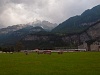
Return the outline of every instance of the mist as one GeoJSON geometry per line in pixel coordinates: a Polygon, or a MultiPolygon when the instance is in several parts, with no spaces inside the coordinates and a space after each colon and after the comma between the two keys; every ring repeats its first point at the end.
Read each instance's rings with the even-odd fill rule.
{"type": "Polygon", "coordinates": [[[88,9],[90,9],[95,6],[100,4],[100,0],[0,0],[0,28],[2,28],[7,26],[19,24],[23,24],[36,21],[37,20],[42,20],[40,21],[46,20],[50,22],[59,24],[60,23],[66,20],[70,17],[77,15],[79,15],[84,11],[88,9]]]}

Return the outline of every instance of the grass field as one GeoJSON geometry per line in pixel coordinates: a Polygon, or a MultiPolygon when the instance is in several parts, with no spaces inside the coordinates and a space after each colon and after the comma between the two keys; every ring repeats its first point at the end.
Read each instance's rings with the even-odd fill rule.
{"type": "Polygon", "coordinates": [[[31,53],[28,55],[26,55],[23,53],[6,54],[1,53],[0,56],[0,75],[100,75],[100,52],[74,52],[76,53],[72,52],[74,53],[65,53],[61,55],[60,55],[56,53],[52,53],[51,55],[43,54],[39,55],[35,53],[31,53]]]}

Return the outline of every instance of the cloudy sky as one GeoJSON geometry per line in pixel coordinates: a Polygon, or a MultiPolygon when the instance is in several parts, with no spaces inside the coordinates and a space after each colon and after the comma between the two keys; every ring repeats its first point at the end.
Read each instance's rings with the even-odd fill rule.
{"type": "Polygon", "coordinates": [[[22,24],[30,22],[37,20],[45,20],[49,21],[53,23],[57,23],[58,24],[64,21],[70,17],[72,16],[79,15],[84,11],[87,9],[89,9],[95,6],[100,4],[100,0],[0,0],[0,26],[1,28],[9,25],[21,24],[22,22],[22,24]]]}

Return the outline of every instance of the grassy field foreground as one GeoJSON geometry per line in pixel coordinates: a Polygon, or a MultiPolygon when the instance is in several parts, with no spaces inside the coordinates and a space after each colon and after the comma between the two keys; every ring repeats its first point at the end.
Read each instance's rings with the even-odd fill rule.
{"type": "Polygon", "coordinates": [[[31,53],[28,55],[26,55],[23,53],[6,54],[1,53],[0,56],[0,75],[100,75],[100,52],[77,52],[73,53],[65,53],[61,55],[60,55],[56,53],[52,53],[51,55],[43,54],[39,55],[35,53],[31,53]]]}

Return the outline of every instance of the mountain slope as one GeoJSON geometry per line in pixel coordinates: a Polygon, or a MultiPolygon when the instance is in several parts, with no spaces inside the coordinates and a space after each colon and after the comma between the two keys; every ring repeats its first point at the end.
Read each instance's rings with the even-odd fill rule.
{"type": "Polygon", "coordinates": [[[52,32],[61,33],[69,33],[67,34],[72,33],[77,33],[82,31],[98,20],[100,19],[100,5],[96,6],[91,9],[89,9],[84,12],[80,15],[79,15],[72,17],[60,24],[52,30],[52,32]]]}
{"type": "Polygon", "coordinates": [[[8,26],[8,27],[0,29],[0,34],[5,34],[13,32],[21,29],[26,27],[28,26],[24,24],[20,24],[18,25],[8,26]]]}
{"type": "Polygon", "coordinates": [[[29,34],[37,33],[40,32],[45,31],[43,28],[39,27],[27,26],[27,27],[14,31],[4,34],[0,34],[0,44],[1,46],[8,45],[6,46],[13,45],[17,42],[19,41],[24,37],[29,34]]]}
{"type": "Polygon", "coordinates": [[[12,45],[19,41],[24,37],[29,34],[48,34],[45,32],[49,31],[57,25],[52,23],[51,23],[47,21],[41,21],[37,20],[37,21],[25,24],[19,24],[17,25],[9,26],[5,28],[0,29],[0,46],[6,45],[9,46],[7,45],[12,45]]]}

